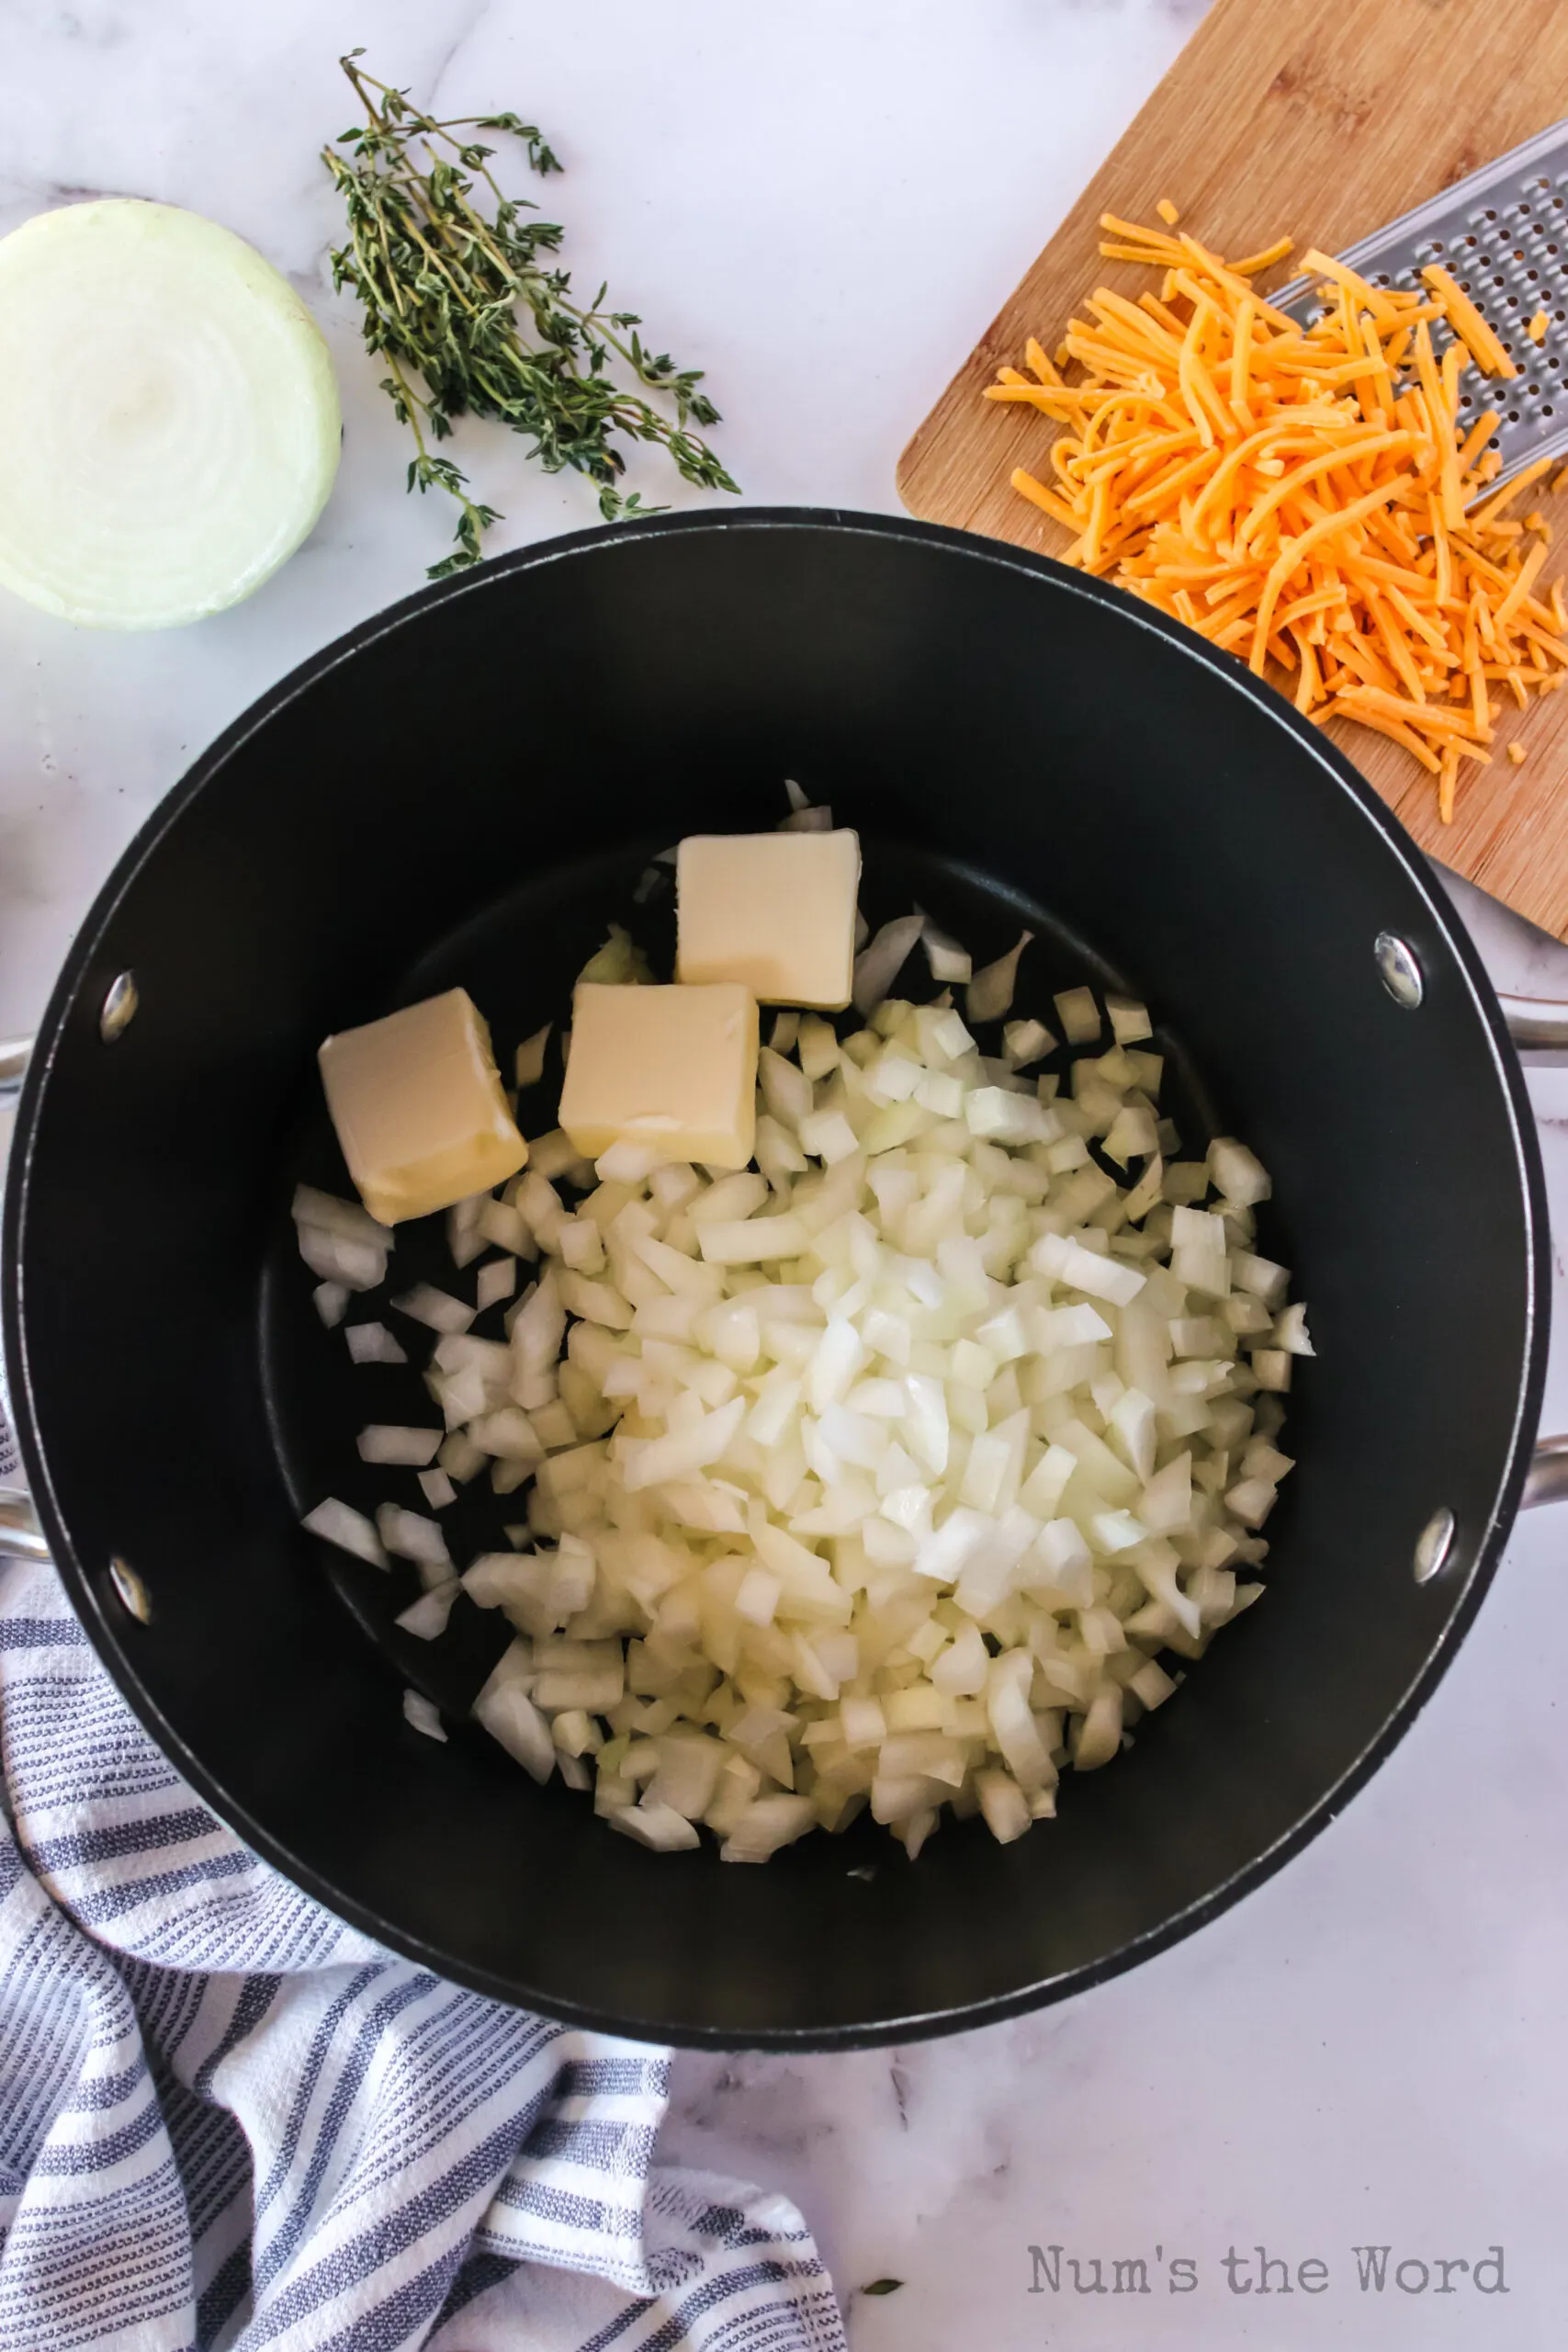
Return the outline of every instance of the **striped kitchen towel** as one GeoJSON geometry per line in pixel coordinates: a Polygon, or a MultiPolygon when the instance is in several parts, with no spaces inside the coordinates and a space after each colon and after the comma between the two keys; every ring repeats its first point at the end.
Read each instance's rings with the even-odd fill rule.
{"type": "Polygon", "coordinates": [[[457,1989],[339,1923],[254,1857],[203,1807],[141,1730],[95,1657],[51,1568],[12,1564],[0,1575],[0,2352],[843,2352],[844,2335],[829,2280],[797,2211],[781,2197],[655,2162],[671,2053],[554,2025],[457,1989]]]}

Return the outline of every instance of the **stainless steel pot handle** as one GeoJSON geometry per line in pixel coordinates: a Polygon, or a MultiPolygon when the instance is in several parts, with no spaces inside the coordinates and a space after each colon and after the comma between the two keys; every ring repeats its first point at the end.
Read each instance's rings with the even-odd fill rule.
{"type": "MultiPolygon", "coordinates": [[[[1568,1049],[1568,1003],[1499,993],[1498,1002],[1512,1041],[1519,1051],[1568,1049]]],[[[1538,1438],[1521,1501],[1524,1508],[1568,1499],[1568,1436],[1538,1438]]]]}
{"type": "MultiPolygon", "coordinates": [[[[21,1491],[0,1487],[0,1558],[46,1559],[49,1555],[47,1542],[39,1529],[29,1496],[21,1491]]],[[[0,1039],[0,1107],[8,1103],[17,1093],[32,1051],[31,1038],[0,1039]]],[[[3,1366],[0,1366],[0,1406],[5,1402],[3,1366]]]]}
{"type": "MultiPolygon", "coordinates": [[[[1519,1050],[1568,1049],[1568,1004],[1501,994],[1498,1001],[1512,1040],[1519,1050]]],[[[1568,1499],[1568,1435],[1538,1439],[1522,1498],[1522,1508],[1568,1499]]],[[[49,1552],[26,1494],[0,1488],[0,1558],[46,1559],[49,1552]]],[[[31,1052],[31,1039],[0,1040],[0,1102],[17,1092],[31,1052]]]]}
{"type": "Polygon", "coordinates": [[[1568,1049],[1568,1002],[1559,1002],[1500,993],[1497,1000],[1512,1041],[1519,1051],[1556,1049],[1568,1049]]]}
{"type": "Polygon", "coordinates": [[[0,1488],[0,1558],[18,1558],[38,1561],[46,1560],[50,1555],[46,1540],[38,1527],[30,1498],[27,1494],[18,1490],[0,1488]]]}
{"type": "Polygon", "coordinates": [[[1568,1500],[1568,1436],[1538,1439],[1521,1500],[1521,1508],[1531,1508],[1541,1504],[1568,1500]]]}

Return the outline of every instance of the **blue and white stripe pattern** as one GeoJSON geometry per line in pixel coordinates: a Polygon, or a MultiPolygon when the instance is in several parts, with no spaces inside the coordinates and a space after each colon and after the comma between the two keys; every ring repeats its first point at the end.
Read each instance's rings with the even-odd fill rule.
{"type": "Polygon", "coordinates": [[[829,2283],[797,2211],[781,2197],[654,2162],[671,2053],[565,2029],[483,2000],[396,1958],[334,1919],[260,1861],[207,1811],[147,1739],[97,1663],[51,1569],[15,1563],[0,1570],[0,2352],[844,2352],[843,2330],[829,2283]]]}

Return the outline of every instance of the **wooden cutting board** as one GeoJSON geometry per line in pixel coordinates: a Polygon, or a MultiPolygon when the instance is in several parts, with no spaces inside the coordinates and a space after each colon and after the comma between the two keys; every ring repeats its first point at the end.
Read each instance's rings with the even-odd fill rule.
{"type": "MultiPolygon", "coordinates": [[[[916,515],[1059,554],[1069,535],[1011,492],[1008,476],[1021,462],[1035,471],[1055,428],[1033,412],[981,399],[1000,364],[1018,364],[1031,332],[1051,351],[1085,291],[1103,282],[1134,295],[1151,282],[1148,271],[1100,257],[1098,218],[1105,210],[1149,221],[1162,196],[1179,206],[1182,224],[1223,253],[1254,250],[1280,234],[1339,251],[1568,113],[1568,0],[1217,0],[1199,30],[908,443],[897,468],[897,490],[916,515]]],[[[1559,937],[1568,937],[1568,689],[1500,718],[1492,767],[1470,771],[1452,826],[1438,823],[1434,780],[1396,745],[1337,720],[1328,730],[1393,806],[1422,848],[1559,937]],[[1508,766],[1500,746],[1515,739],[1527,748],[1523,765],[1508,766]]],[[[1568,570],[1568,497],[1540,503],[1553,521],[1568,570]]],[[[1289,264],[1260,283],[1275,285],[1291,274],[1289,264]]]]}

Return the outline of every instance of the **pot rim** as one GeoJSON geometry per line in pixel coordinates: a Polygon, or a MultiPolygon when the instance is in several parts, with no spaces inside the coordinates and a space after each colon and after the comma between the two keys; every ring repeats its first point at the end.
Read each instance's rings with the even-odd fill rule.
{"type": "Polygon", "coordinates": [[[583,529],[514,550],[417,591],[361,622],[287,673],[224,729],[152,812],[118,861],[74,938],[49,1001],[17,1104],[0,1238],[0,1344],[8,1370],[16,1433],[39,1521],[73,1606],[102,1662],[144,1730],[207,1805],[258,1855],[327,1910],[419,1965],[484,1996],[554,2018],[573,2028],[693,2048],[813,2052],[874,2047],[967,2030],[1024,2014],[1106,1982],[1185,1939],[1265,1882],[1320,1833],[1391,1754],[1445,1674],[1487,1590],[1523,1495],[1543,1395],[1549,1332],[1550,1231],[1543,1169],[1523,1073],[1494,989],[1473,943],[1407,832],[1349,761],[1285,699],[1242,663],[1129,593],[1026,548],[912,518],[833,508],[750,506],[732,512],[703,508],[583,529]],[[243,745],[326,675],[435,606],[477,594],[513,573],[581,560],[601,549],[660,537],[797,529],[904,541],[1001,568],[1113,610],[1245,695],[1306,753],[1382,840],[1451,955],[1488,1036],[1519,1179],[1527,1241],[1526,1335],[1518,1393],[1495,1502],[1458,1599],[1423,1664],[1359,1755],[1283,1835],[1201,1898],[1101,1959],[995,1996],[897,2018],[807,2029],[756,2028],[742,2032],[618,2017],[550,1997],[461,1962],[339,1893],[231,1798],[160,1713],[73,1545],[33,1408],[20,1273],[38,1122],[62,1032],[108,923],[172,827],[243,745]]]}

